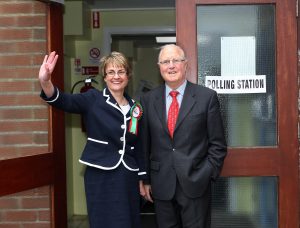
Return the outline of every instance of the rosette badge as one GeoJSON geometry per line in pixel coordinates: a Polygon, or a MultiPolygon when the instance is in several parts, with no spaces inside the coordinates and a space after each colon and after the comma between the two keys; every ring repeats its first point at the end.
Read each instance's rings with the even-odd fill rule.
{"type": "Polygon", "coordinates": [[[129,132],[137,135],[138,131],[138,121],[141,117],[143,112],[142,107],[139,103],[136,102],[132,107],[131,106],[130,113],[131,119],[129,125],[129,132]]]}

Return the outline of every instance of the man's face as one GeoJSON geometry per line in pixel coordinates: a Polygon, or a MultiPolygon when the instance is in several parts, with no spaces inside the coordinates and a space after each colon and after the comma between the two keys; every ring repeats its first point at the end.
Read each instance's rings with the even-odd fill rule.
{"type": "Polygon", "coordinates": [[[165,47],[161,52],[159,58],[159,63],[158,63],[160,70],[160,72],[167,85],[174,89],[178,88],[185,80],[186,76],[185,75],[187,64],[186,60],[184,58],[184,54],[181,49],[175,46],[171,46],[169,47],[165,47]]]}

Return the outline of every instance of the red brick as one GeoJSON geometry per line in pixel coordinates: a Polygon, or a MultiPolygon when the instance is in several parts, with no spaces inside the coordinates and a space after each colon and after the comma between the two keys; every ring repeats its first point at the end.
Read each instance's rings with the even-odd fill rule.
{"type": "Polygon", "coordinates": [[[33,143],[36,144],[47,144],[48,142],[48,132],[44,133],[37,133],[33,134],[33,143]]]}
{"type": "Polygon", "coordinates": [[[51,210],[40,210],[38,213],[38,220],[41,221],[50,221],[51,216],[50,211],[51,210]]]}
{"type": "Polygon", "coordinates": [[[4,109],[0,109],[0,120],[16,120],[21,119],[25,120],[34,119],[34,120],[41,119],[48,119],[48,111],[49,113],[48,105],[45,103],[44,107],[34,108],[30,107],[24,108],[20,109],[22,108],[8,109],[10,108],[4,109]]]}
{"type": "Polygon", "coordinates": [[[22,228],[22,224],[18,223],[11,223],[1,222],[0,220],[0,228],[22,228]]]}
{"type": "Polygon", "coordinates": [[[8,148],[10,150],[8,151],[6,147],[5,150],[2,151],[3,147],[0,146],[1,152],[0,160],[12,159],[13,158],[20,157],[19,152],[18,154],[18,149],[16,147],[8,148]]]}
{"type": "Polygon", "coordinates": [[[43,15],[35,15],[31,16],[31,15],[29,16],[20,16],[17,18],[17,22],[16,26],[21,27],[32,27],[45,26],[46,22],[46,17],[43,15]]]}
{"type": "Polygon", "coordinates": [[[31,81],[25,80],[21,80],[23,81],[12,81],[6,82],[0,81],[0,88],[4,88],[3,89],[0,93],[0,94],[4,94],[10,92],[34,92],[34,83],[36,83],[31,81]]]}
{"type": "MultiPolygon", "coordinates": [[[[10,39],[15,40],[25,40],[32,39],[33,37],[33,31],[30,29],[21,29],[11,28],[7,28],[5,29],[1,29],[0,31],[0,35],[1,39],[6,40],[10,39]]],[[[3,45],[8,45],[7,43],[3,43],[3,45]]]]}
{"type": "Polygon", "coordinates": [[[21,207],[24,209],[42,209],[49,208],[50,206],[50,201],[49,197],[32,197],[28,198],[25,198],[21,199],[21,207]]]}
{"type": "Polygon", "coordinates": [[[20,120],[28,120],[33,119],[31,120],[36,120],[40,119],[47,120],[49,115],[49,110],[47,106],[46,105],[48,104],[45,104],[45,107],[37,108],[27,108],[17,109],[19,108],[13,109],[5,109],[1,110],[0,108],[0,120],[15,120],[13,121],[20,120]]]}
{"type": "Polygon", "coordinates": [[[0,106],[19,106],[38,105],[43,105],[46,103],[40,98],[39,94],[18,94],[6,95],[0,94],[0,106]]]}
{"type": "MultiPolygon", "coordinates": [[[[43,27],[42,29],[35,29],[31,30],[33,31],[33,39],[46,40],[46,31],[43,27]]],[[[46,46],[46,43],[45,44],[46,46]]],[[[46,47],[45,48],[46,50],[46,47]]]]}
{"type": "Polygon", "coordinates": [[[48,142],[48,132],[42,133],[30,133],[26,132],[28,133],[21,133],[5,134],[5,133],[0,135],[0,145],[13,145],[17,146],[19,144],[23,145],[24,144],[30,145],[35,144],[47,144],[48,142]]]}
{"type": "Polygon", "coordinates": [[[23,228],[51,228],[51,226],[50,222],[37,222],[35,223],[24,223],[22,227],[23,228]]]}
{"type": "Polygon", "coordinates": [[[36,13],[40,14],[42,13],[46,14],[47,10],[46,12],[47,9],[46,4],[40,1],[35,1],[33,5],[33,12],[36,13]]]}
{"type": "MultiPolygon", "coordinates": [[[[0,52],[3,53],[20,54],[24,53],[28,53],[37,52],[45,48],[46,44],[44,41],[25,41],[21,40],[23,41],[17,41],[13,43],[8,44],[6,43],[0,43],[0,52]]],[[[0,35],[1,37],[1,33],[0,35]]]]}
{"type": "Polygon", "coordinates": [[[48,186],[43,186],[41,187],[40,187],[28,190],[22,192],[16,193],[10,196],[19,197],[29,197],[46,196],[50,197],[50,187],[48,186]]]}
{"type": "Polygon", "coordinates": [[[0,14],[7,14],[5,15],[11,14],[26,13],[31,14],[33,11],[33,4],[29,1],[27,2],[14,2],[14,4],[1,4],[0,10],[0,14]]]}
{"type": "Polygon", "coordinates": [[[33,56],[24,55],[8,56],[3,55],[1,56],[0,57],[0,66],[6,66],[4,67],[11,66],[31,66],[33,61],[33,56]]]}
{"type": "Polygon", "coordinates": [[[0,152],[1,150],[0,156],[0,160],[6,159],[10,159],[12,158],[29,156],[33,155],[49,153],[49,147],[48,145],[44,146],[29,146],[25,147],[25,146],[18,147],[17,145],[8,147],[6,145],[5,147],[0,145],[0,152]]]}
{"type": "Polygon", "coordinates": [[[1,131],[4,132],[12,132],[19,131],[23,132],[36,131],[43,131],[48,130],[48,121],[38,120],[37,121],[15,122],[5,122],[1,123],[1,131]]]}
{"type": "Polygon", "coordinates": [[[36,119],[48,119],[49,115],[49,111],[48,106],[47,104],[44,105],[46,106],[38,109],[33,110],[33,116],[34,114],[33,118],[36,119]]]}
{"type": "MultiPolygon", "coordinates": [[[[29,68],[26,66],[17,67],[13,68],[0,68],[0,73],[1,71],[0,77],[3,79],[7,78],[8,79],[12,79],[16,78],[21,79],[25,78],[32,79],[37,79],[38,77],[39,66],[38,65],[36,66],[31,66],[31,68],[29,68]]],[[[41,63],[44,55],[45,54],[41,54],[40,57],[41,61],[41,63]]]]}
{"type": "Polygon", "coordinates": [[[17,17],[0,17],[0,23],[1,25],[5,25],[6,27],[15,26],[16,26],[17,22],[16,24],[17,20],[17,17]]]}
{"type": "Polygon", "coordinates": [[[26,119],[32,119],[34,118],[33,114],[33,110],[31,110],[28,108],[26,109],[6,109],[0,110],[0,120],[9,120],[26,119]]]}
{"type": "Polygon", "coordinates": [[[50,187],[48,186],[42,186],[44,187],[35,188],[34,191],[34,195],[37,196],[44,196],[42,195],[46,196],[44,195],[50,196],[50,187]]]}
{"type": "Polygon", "coordinates": [[[19,202],[18,198],[14,197],[5,197],[5,196],[0,198],[0,206],[1,210],[8,209],[15,209],[19,208],[19,202]]]}
{"type": "Polygon", "coordinates": [[[27,211],[21,210],[7,210],[3,212],[2,217],[2,221],[7,221],[5,222],[12,221],[18,221],[22,222],[27,221],[36,221],[37,219],[37,212],[33,210],[25,210],[27,211]]]}

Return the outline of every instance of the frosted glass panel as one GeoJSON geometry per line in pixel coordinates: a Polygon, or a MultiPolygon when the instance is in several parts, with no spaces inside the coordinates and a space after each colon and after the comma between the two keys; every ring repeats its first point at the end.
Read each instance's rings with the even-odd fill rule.
{"type": "Polygon", "coordinates": [[[214,5],[197,6],[197,37],[198,59],[198,83],[204,85],[207,76],[232,77],[236,76],[240,79],[264,75],[266,82],[265,91],[257,93],[250,93],[245,91],[239,94],[219,93],[220,104],[223,118],[228,146],[233,147],[242,147],[273,146],[277,145],[276,95],[275,58],[275,7],[271,4],[266,4],[262,5],[214,5]]]}
{"type": "MultiPolygon", "coordinates": [[[[212,186],[212,197],[211,220],[211,228],[278,228],[278,177],[220,177],[212,186]]],[[[148,227],[157,228],[155,220],[155,211],[152,203],[147,202],[142,208],[141,214],[142,224],[148,227]]]]}
{"type": "Polygon", "coordinates": [[[228,178],[222,177],[213,185],[212,208],[212,228],[274,228],[278,227],[278,194],[277,189],[278,181],[277,177],[230,177],[228,178]]]}

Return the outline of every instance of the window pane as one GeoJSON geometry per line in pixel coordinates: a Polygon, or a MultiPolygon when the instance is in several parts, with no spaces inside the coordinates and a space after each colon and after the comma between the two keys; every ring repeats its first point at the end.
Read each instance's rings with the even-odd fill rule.
{"type": "Polygon", "coordinates": [[[277,189],[278,181],[277,177],[230,177],[228,178],[220,178],[213,186],[212,211],[212,228],[274,228],[278,227],[278,194],[277,189]]]}
{"type": "Polygon", "coordinates": [[[266,92],[253,93],[249,93],[244,90],[237,94],[229,93],[219,93],[219,96],[228,145],[232,147],[267,146],[277,146],[277,138],[276,106],[275,61],[275,10],[274,5],[263,4],[265,5],[228,5],[224,6],[220,5],[216,6],[209,5],[197,7],[197,36],[198,58],[198,83],[204,85],[207,76],[218,76],[222,77],[226,76],[243,78],[252,77],[257,77],[257,75],[265,75],[266,87],[266,92]],[[255,41],[249,42],[246,38],[251,38],[255,41]]]}

